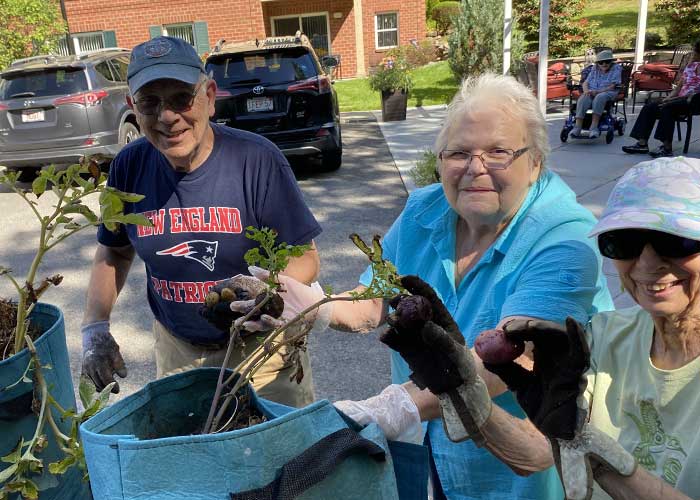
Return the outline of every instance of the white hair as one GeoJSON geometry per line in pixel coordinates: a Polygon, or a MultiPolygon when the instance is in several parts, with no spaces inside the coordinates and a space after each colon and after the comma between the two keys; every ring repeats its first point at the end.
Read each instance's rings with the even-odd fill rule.
{"type": "Polygon", "coordinates": [[[530,89],[511,76],[505,76],[492,73],[487,73],[477,76],[471,76],[464,79],[457,93],[448,107],[446,120],[435,142],[435,149],[438,153],[446,148],[450,129],[467,113],[476,109],[487,109],[499,110],[521,121],[526,131],[528,145],[531,149],[530,154],[535,161],[539,160],[543,170],[550,150],[548,138],[546,121],[540,109],[538,100],[530,89]]]}

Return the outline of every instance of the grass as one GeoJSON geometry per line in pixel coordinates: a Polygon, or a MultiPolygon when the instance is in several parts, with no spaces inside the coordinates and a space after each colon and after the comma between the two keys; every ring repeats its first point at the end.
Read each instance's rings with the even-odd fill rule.
{"type": "MultiPolygon", "coordinates": [[[[633,46],[632,41],[636,34],[639,3],[638,0],[588,0],[586,7],[581,17],[600,24],[596,31],[599,36],[610,46],[614,48],[629,48],[633,46]]],[[[659,33],[665,38],[666,34],[666,28],[662,20],[656,13],[654,8],[655,0],[650,0],[648,9],[647,26],[647,31],[653,31],[659,33]]]]}
{"type": "MultiPolygon", "coordinates": [[[[429,65],[417,68],[413,72],[414,88],[409,95],[408,107],[423,106],[449,103],[458,88],[458,83],[450,71],[447,61],[441,61],[429,65]]],[[[367,77],[350,80],[338,81],[334,85],[338,95],[340,111],[360,111],[381,109],[380,93],[370,90],[367,77]]]]}

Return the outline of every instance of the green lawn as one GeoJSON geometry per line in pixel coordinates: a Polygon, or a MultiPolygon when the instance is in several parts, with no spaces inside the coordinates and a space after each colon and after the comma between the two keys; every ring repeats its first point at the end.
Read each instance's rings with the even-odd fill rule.
{"type": "MultiPolygon", "coordinates": [[[[442,61],[415,69],[413,73],[415,85],[409,96],[408,106],[423,106],[449,103],[458,87],[457,81],[452,74],[446,61],[442,61]]],[[[334,85],[337,92],[341,111],[360,111],[381,109],[380,94],[369,89],[368,78],[360,78],[351,80],[337,81],[334,85]]]]}
{"type": "MultiPolygon", "coordinates": [[[[588,0],[586,7],[581,17],[599,23],[598,34],[605,40],[607,45],[617,49],[624,39],[630,40],[635,37],[636,32],[639,4],[638,0],[588,0]]],[[[655,0],[650,0],[648,10],[647,31],[659,32],[665,38],[665,26],[662,20],[656,13],[654,8],[655,0]]],[[[633,47],[628,43],[624,43],[626,49],[633,47]]]]}

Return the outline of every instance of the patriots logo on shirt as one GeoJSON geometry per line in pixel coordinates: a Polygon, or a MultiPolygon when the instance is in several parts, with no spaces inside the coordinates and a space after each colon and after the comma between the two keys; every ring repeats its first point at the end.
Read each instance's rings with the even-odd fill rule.
{"type": "Polygon", "coordinates": [[[210,271],[214,270],[218,245],[218,241],[192,240],[174,246],[167,249],[156,252],[156,255],[166,255],[176,257],[184,257],[198,262],[204,266],[210,271]]]}

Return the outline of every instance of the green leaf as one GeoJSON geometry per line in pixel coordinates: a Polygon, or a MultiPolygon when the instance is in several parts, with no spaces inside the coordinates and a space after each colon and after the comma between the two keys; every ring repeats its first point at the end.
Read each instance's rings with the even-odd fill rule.
{"type": "Polygon", "coordinates": [[[19,466],[17,463],[13,463],[5,469],[1,471],[0,472],[0,484],[6,483],[17,471],[19,466]]]}
{"type": "Polygon", "coordinates": [[[134,203],[142,200],[145,196],[140,194],[121,192],[123,191],[114,190],[114,194],[119,197],[122,201],[134,203]]]}
{"type": "Polygon", "coordinates": [[[58,462],[54,462],[49,464],[49,473],[58,475],[63,474],[68,471],[69,468],[76,463],[76,459],[73,455],[69,455],[58,462]]]}
{"type": "Polygon", "coordinates": [[[38,493],[38,488],[34,482],[29,479],[25,479],[24,484],[20,492],[22,496],[26,499],[30,500],[34,500],[38,499],[39,491],[38,493]]]}
{"type": "Polygon", "coordinates": [[[110,222],[119,222],[125,224],[131,224],[140,225],[148,227],[152,227],[153,225],[149,219],[144,216],[140,214],[130,213],[131,214],[117,215],[110,218],[110,222]]]}
{"type": "Polygon", "coordinates": [[[18,443],[14,449],[8,454],[0,458],[1,462],[12,463],[16,463],[20,461],[22,454],[22,450],[24,446],[24,438],[20,437],[18,443]]]}
{"type": "Polygon", "coordinates": [[[61,224],[67,224],[71,222],[72,222],[73,219],[64,215],[60,215],[56,220],[56,223],[61,224]]]}
{"type": "Polygon", "coordinates": [[[96,387],[90,378],[84,375],[81,375],[79,383],[79,396],[82,404],[84,408],[89,407],[94,400],[97,392],[96,387]]]}
{"type": "Polygon", "coordinates": [[[40,175],[36,177],[32,183],[32,191],[37,197],[42,195],[45,191],[47,185],[48,177],[44,175],[40,175]]]}

